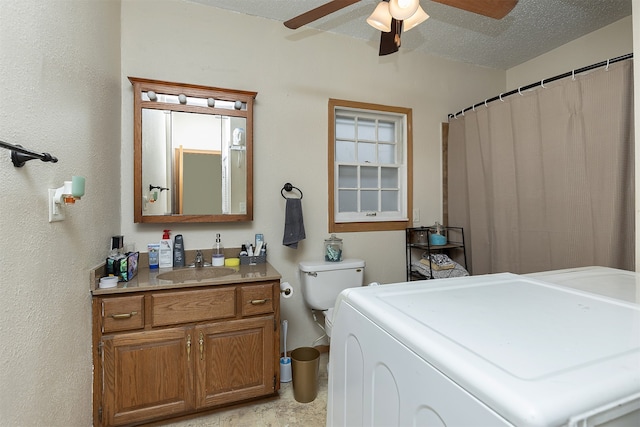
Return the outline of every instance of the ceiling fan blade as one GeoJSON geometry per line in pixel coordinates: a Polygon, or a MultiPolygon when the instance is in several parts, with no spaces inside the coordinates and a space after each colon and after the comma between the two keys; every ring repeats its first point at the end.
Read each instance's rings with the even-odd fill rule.
{"type": "Polygon", "coordinates": [[[391,31],[387,32],[381,32],[380,47],[379,52],[379,56],[389,55],[398,51],[401,43],[400,37],[402,26],[402,22],[392,18],[391,25],[391,31]]]}
{"type": "Polygon", "coordinates": [[[320,6],[295,17],[284,22],[285,26],[291,29],[296,29],[300,27],[337,11],[360,1],[361,0],[333,0],[320,6]]]}
{"type": "Polygon", "coordinates": [[[431,0],[433,1],[450,6],[478,14],[496,19],[501,19],[507,15],[515,6],[518,2],[518,0],[431,0]]]}

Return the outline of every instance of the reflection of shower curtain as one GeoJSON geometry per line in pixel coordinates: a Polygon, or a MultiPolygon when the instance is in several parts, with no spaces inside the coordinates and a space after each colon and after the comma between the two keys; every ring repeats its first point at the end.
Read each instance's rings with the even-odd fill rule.
{"type": "Polygon", "coordinates": [[[472,274],[510,271],[520,273],[593,265],[634,270],[634,205],[633,100],[632,61],[624,61],[583,75],[548,83],[532,92],[524,92],[467,112],[450,122],[448,149],[448,205],[450,225],[464,226],[472,274]]]}

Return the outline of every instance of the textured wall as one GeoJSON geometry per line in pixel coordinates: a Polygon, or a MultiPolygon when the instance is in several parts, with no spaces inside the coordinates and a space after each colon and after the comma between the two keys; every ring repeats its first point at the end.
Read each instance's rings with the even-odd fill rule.
{"type": "Polygon", "coordinates": [[[0,8],[0,140],[55,155],[60,161],[55,164],[33,160],[16,169],[9,160],[9,151],[0,149],[0,180],[3,192],[0,204],[0,382],[0,426],[87,426],[91,424],[91,324],[88,270],[104,257],[109,236],[120,231],[119,201],[120,55],[119,1],[1,0],[0,8]],[[66,209],[67,218],[64,222],[48,223],[47,188],[57,188],[74,174],[86,176],[86,195],[74,206],[66,209]]]}

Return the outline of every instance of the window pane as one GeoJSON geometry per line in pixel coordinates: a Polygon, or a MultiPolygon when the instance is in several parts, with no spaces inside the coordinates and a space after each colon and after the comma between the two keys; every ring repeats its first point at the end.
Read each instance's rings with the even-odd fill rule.
{"type": "Polygon", "coordinates": [[[381,179],[382,183],[381,187],[384,188],[394,188],[394,189],[399,187],[398,182],[398,178],[399,168],[394,168],[382,167],[381,170],[381,179]]]}
{"type": "Polygon", "coordinates": [[[357,212],[357,190],[339,190],[338,194],[339,212],[357,212]]]}
{"type": "Polygon", "coordinates": [[[358,163],[376,163],[376,153],[375,155],[376,148],[376,144],[368,143],[358,143],[358,163]]]}
{"type": "Polygon", "coordinates": [[[382,193],[382,211],[386,212],[389,211],[399,211],[399,204],[398,202],[399,192],[395,190],[391,191],[384,190],[382,193]]]}
{"type": "Polygon", "coordinates": [[[383,142],[396,142],[395,137],[395,123],[391,122],[380,121],[378,125],[378,141],[383,142]]]}
{"type": "Polygon", "coordinates": [[[348,139],[355,140],[355,121],[353,118],[341,116],[336,116],[335,127],[336,139],[348,139]]]}
{"type": "Polygon", "coordinates": [[[364,189],[361,193],[361,211],[378,211],[378,191],[364,191],[364,189]]]}
{"type": "Polygon", "coordinates": [[[360,180],[361,178],[360,184],[361,188],[373,188],[377,189],[379,187],[378,182],[378,167],[368,167],[362,166],[360,172],[360,180]]]}
{"type": "Polygon", "coordinates": [[[338,186],[341,188],[357,188],[357,166],[348,166],[340,165],[338,168],[338,186]]]}
{"type": "Polygon", "coordinates": [[[396,146],[391,144],[378,144],[379,163],[384,164],[395,164],[396,160],[395,151],[396,146]]]}
{"type": "Polygon", "coordinates": [[[336,141],[336,147],[335,160],[339,162],[348,162],[353,163],[356,161],[355,156],[355,142],[349,141],[336,141]]]}
{"type": "Polygon", "coordinates": [[[358,120],[358,140],[363,140],[376,141],[375,120],[369,119],[362,119],[362,118],[358,120]]]}

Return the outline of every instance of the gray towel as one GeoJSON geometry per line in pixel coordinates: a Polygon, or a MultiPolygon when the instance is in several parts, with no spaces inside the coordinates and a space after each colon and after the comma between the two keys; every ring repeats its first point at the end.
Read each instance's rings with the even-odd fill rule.
{"type": "Polygon", "coordinates": [[[298,248],[298,242],[306,238],[303,220],[303,215],[302,210],[301,199],[293,198],[287,198],[285,210],[285,223],[284,230],[283,245],[287,246],[294,249],[298,248]]]}

